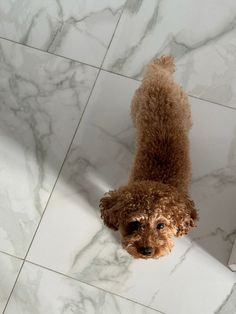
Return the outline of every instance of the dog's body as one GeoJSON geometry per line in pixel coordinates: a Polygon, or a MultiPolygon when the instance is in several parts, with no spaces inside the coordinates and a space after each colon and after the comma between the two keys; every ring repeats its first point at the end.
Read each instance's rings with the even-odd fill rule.
{"type": "Polygon", "coordinates": [[[142,84],[135,93],[132,103],[131,111],[134,123],[137,129],[137,150],[135,160],[130,179],[132,181],[153,180],[171,185],[184,192],[188,192],[188,186],[190,178],[190,171],[189,148],[188,132],[191,125],[191,116],[187,98],[180,87],[173,81],[172,76],[174,69],[173,59],[169,57],[164,57],[153,61],[148,67],[142,84]]]}
{"type": "Polygon", "coordinates": [[[188,132],[191,126],[191,117],[187,97],[179,86],[173,81],[172,74],[174,70],[173,57],[163,57],[153,61],[148,67],[142,83],[135,93],[132,103],[131,110],[133,121],[137,131],[137,145],[136,154],[129,181],[127,185],[109,193],[102,198],[100,206],[105,224],[112,229],[119,230],[122,236],[123,247],[134,257],[149,258],[157,258],[169,252],[173,245],[172,237],[186,234],[191,226],[195,225],[197,215],[192,201],[188,200],[188,188],[190,177],[190,168],[188,132]]]}

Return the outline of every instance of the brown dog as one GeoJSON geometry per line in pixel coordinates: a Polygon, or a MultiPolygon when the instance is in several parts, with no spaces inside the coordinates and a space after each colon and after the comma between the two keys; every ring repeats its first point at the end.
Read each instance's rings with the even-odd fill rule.
{"type": "Polygon", "coordinates": [[[137,143],[136,154],[129,181],[127,185],[106,194],[100,201],[101,217],[109,228],[120,231],[122,238],[122,246],[135,258],[157,258],[170,252],[173,245],[173,236],[180,236],[186,234],[195,224],[198,216],[193,203],[188,196],[188,187],[190,179],[190,168],[188,132],[191,126],[191,116],[187,96],[173,80],[174,65],[173,58],[168,56],[164,56],[159,59],[156,59],[149,64],[142,83],[135,93],[132,103],[131,111],[134,124],[137,129],[137,143]]]}

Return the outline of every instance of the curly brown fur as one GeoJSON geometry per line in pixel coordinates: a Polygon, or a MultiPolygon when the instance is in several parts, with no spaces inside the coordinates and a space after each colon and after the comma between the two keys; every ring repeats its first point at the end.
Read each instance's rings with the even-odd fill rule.
{"type": "Polygon", "coordinates": [[[137,130],[137,143],[136,154],[129,181],[127,185],[106,194],[101,200],[100,205],[102,218],[108,227],[115,230],[119,230],[122,237],[122,245],[134,258],[157,258],[170,252],[173,245],[173,236],[181,236],[187,233],[191,227],[196,226],[197,214],[194,204],[188,197],[188,187],[190,179],[190,168],[188,132],[191,126],[191,116],[187,96],[173,80],[172,75],[174,68],[173,57],[164,56],[159,59],[153,60],[148,66],[142,83],[134,95],[131,108],[132,119],[137,130]]]}

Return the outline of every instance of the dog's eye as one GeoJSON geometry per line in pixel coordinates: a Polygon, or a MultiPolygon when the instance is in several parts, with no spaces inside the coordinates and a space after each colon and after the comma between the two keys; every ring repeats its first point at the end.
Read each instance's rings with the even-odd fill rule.
{"type": "Polygon", "coordinates": [[[140,222],[138,221],[133,221],[129,223],[127,227],[128,231],[128,233],[132,233],[138,230],[140,226],[140,222]]]}
{"type": "Polygon", "coordinates": [[[158,223],[156,227],[159,231],[160,230],[164,228],[165,226],[165,224],[163,223],[158,223]]]}

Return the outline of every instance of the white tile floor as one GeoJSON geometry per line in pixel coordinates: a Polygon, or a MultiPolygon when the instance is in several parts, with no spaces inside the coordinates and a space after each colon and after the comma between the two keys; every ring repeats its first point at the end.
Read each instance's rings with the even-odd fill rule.
{"type": "Polygon", "coordinates": [[[86,0],[49,1],[31,0],[0,0],[0,173],[0,312],[8,314],[100,313],[109,314],[143,313],[188,314],[236,314],[236,274],[227,269],[227,262],[236,234],[236,28],[236,3],[232,0],[199,0],[128,0],[86,0]],[[193,165],[192,195],[199,209],[201,219],[197,228],[187,237],[176,240],[175,248],[170,255],[156,261],[133,260],[120,246],[117,235],[104,227],[99,217],[98,202],[104,192],[126,181],[134,149],[134,132],[129,115],[130,101],[142,75],[143,66],[154,56],[169,52],[176,56],[177,64],[176,78],[189,93],[194,125],[191,132],[191,154],[193,165]]]}

